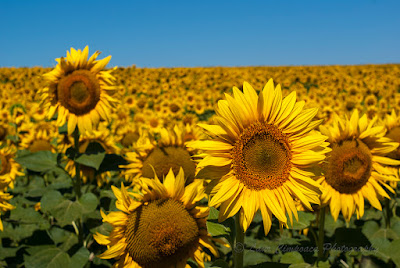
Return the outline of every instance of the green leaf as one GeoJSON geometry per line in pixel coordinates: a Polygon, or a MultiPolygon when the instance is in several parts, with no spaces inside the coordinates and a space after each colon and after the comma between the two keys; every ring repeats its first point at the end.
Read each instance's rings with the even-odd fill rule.
{"type": "Polygon", "coordinates": [[[380,228],[377,222],[373,221],[368,221],[363,225],[362,230],[363,234],[369,238],[370,239],[380,228]]]}
{"type": "MultiPolygon", "coordinates": [[[[316,216],[315,215],[315,214],[308,212],[299,211],[298,213],[299,219],[298,221],[294,220],[292,229],[297,230],[301,230],[309,227],[311,223],[311,221],[314,221],[316,216]]],[[[290,226],[290,221],[289,224],[290,226]]]]}
{"type": "Polygon", "coordinates": [[[33,153],[30,152],[25,150],[26,151],[20,151],[18,154],[17,158],[15,160],[21,165],[25,167],[30,170],[37,172],[47,172],[56,168],[57,168],[57,154],[55,154],[49,151],[41,151],[33,153]]]}
{"type": "Polygon", "coordinates": [[[28,189],[29,189],[25,196],[30,197],[41,197],[48,189],[49,188],[45,187],[44,180],[41,176],[32,176],[29,182],[29,186],[28,189]]]}
{"type": "MultiPolygon", "coordinates": [[[[22,246],[21,246],[14,248],[9,248],[0,246],[0,260],[4,260],[6,258],[11,257],[15,257],[17,252],[22,246]]],[[[1,264],[0,266],[1,268],[1,264]]]]}
{"type": "Polygon", "coordinates": [[[44,195],[41,200],[42,211],[49,213],[56,218],[58,224],[62,227],[71,223],[80,217],[81,217],[83,208],[79,202],[74,202],[70,200],[66,199],[57,191],[50,191],[44,195]]]}
{"type": "Polygon", "coordinates": [[[297,264],[304,263],[304,260],[302,256],[299,252],[294,251],[292,252],[288,252],[284,254],[283,255],[281,258],[281,263],[292,264],[297,264]]]}
{"type": "Polygon", "coordinates": [[[225,261],[221,259],[219,259],[217,260],[211,264],[210,268],[229,268],[229,264],[225,261]]]}
{"type": "Polygon", "coordinates": [[[89,250],[84,247],[82,247],[72,256],[70,264],[70,268],[83,268],[88,261],[89,259],[90,254],[89,250]]]}
{"type": "Polygon", "coordinates": [[[207,222],[207,229],[209,233],[213,236],[228,235],[229,235],[231,229],[221,224],[208,221],[207,222]]]}
{"type": "Polygon", "coordinates": [[[76,162],[86,166],[94,168],[97,170],[98,170],[102,162],[105,157],[105,153],[97,153],[95,154],[84,154],[80,155],[77,159],[75,159],[76,162]]]}
{"type": "Polygon", "coordinates": [[[261,252],[259,252],[255,250],[245,250],[244,253],[244,266],[246,267],[250,265],[256,265],[267,261],[271,261],[271,259],[266,255],[261,252]]]}
{"type": "Polygon", "coordinates": [[[56,206],[54,208],[52,211],[52,214],[56,219],[59,225],[62,227],[66,225],[70,224],[77,219],[82,215],[82,207],[76,202],[75,202],[68,200],[64,200],[56,206]]]}
{"type": "Polygon", "coordinates": [[[208,216],[208,220],[218,220],[219,215],[219,211],[213,207],[210,207],[209,215],[208,216]]]}
{"type": "Polygon", "coordinates": [[[30,256],[24,255],[25,264],[26,268],[49,268],[70,267],[70,258],[68,254],[60,249],[55,247],[41,247],[30,256]]]}
{"type": "Polygon", "coordinates": [[[49,233],[51,238],[57,246],[61,249],[65,251],[67,251],[74,245],[78,243],[78,238],[75,233],[53,226],[49,233]]]}
{"type": "Polygon", "coordinates": [[[97,206],[99,203],[99,202],[96,196],[92,193],[86,193],[80,197],[79,202],[81,204],[82,208],[82,213],[86,214],[87,213],[94,212],[92,211],[96,210],[97,206]]]}
{"type": "Polygon", "coordinates": [[[400,267],[400,253],[399,255],[400,249],[400,240],[394,240],[390,245],[389,250],[388,248],[388,253],[392,260],[396,265],[398,267],[400,267]]]}
{"type": "Polygon", "coordinates": [[[53,210],[64,198],[59,191],[53,190],[46,193],[45,194],[41,199],[41,210],[44,212],[49,212],[53,210]]]}

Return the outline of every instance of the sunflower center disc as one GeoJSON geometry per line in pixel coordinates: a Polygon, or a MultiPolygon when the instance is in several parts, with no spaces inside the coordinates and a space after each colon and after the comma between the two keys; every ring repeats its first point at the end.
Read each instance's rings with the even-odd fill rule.
{"type": "Polygon", "coordinates": [[[95,108],[100,99],[100,86],[98,80],[94,74],[87,70],[77,70],[59,80],[57,88],[57,92],[60,103],[66,108],[68,109],[68,111],[77,115],[81,115],[85,114],[89,112],[95,108]]]}
{"type": "MultiPolygon", "coordinates": [[[[389,138],[390,138],[396,142],[400,142],[400,127],[396,127],[392,129],[391,129],[386,136],[389,138]]],[[[388,153],[388,157],[398,160],[400,160],[400,148],[398,147],[397,149],[389,154],[388,153]]]]}
{"type": "Polygon", "coordinates": [[[124,147],[128,147],[130,146],[139,139],[140,135],[138,133],[132,132],[127,132],[123,137],[121,141],[121,143],[124,147]]]}
{"type": "Polygon", "coordinates": [[[52,148],[51,144],[47,141],[43,140],[36,140],[29,146],[29,150],[32,152],[45,151],[51,151],[52,148]]]}
{"type": "Polygon", "coordinates": [[[183,148],[179,147],[167,146],[169,147],[157,147],[151,152],[143,163],[142,173],[143,177],[152,178],[154,177],[153,167],[158,177],[162,182],[163,177],[167,175],[171,167],[175,177],[178,173],[181,166],[187,179],[186,182],[187,185],[193,181],[195,174],[195,163],[191,160],[191,156],[188,151],[183,148]]]}
{"type": "Polygon", "coordinates": [[[10,169],[11,168],[8,160],[4,155],[0,155],[0,175],[3,175],[9,173],[10,169]]]}
{"type": "Polygon", "coordinates": [[[179,261],[188,257],[191,250],[198,246],[199,230],[198,226],[195,220],[189,213],[181,202],[171,199],[160,199],[151,202],[147,205],[141,206],[130,215],[128,221],[125,234],[127,246],[127,250],[134,261],[144,267],[172,267],[179,261]]]}
{"type": "Polygon", "coordinates": [[[231,152],[234,170],[238,179],[244,183],[249,188],[256,190],[261,190],[266,188],[270,189],[274,189],[282,185],[288,178],[291,167],[291,156],[290,145],[286,135],[281,132],[276,126],[267,124],[255,123],[244,130],[231,152]]]}
{"type": "Polygon", "coordinates": [[[341,193],[351,194],[356,192],[362,188],[367,182],[371,175],[372,163],[372,157],[368,147],[360,140],[352,140],[350,141],[345,141],[340,144],[333,144],[331,154],[328,162],[328,166],[325,177],[328,184],[341,193]]]}

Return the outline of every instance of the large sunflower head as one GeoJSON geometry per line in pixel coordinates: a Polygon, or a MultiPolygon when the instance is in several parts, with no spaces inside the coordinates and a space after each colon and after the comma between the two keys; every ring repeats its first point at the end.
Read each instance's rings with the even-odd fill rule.
{"type": "Polygon", "coordinates": [[[204,267],[204,252],[202,247],[207,248],[214,256],[218,256],[218,252],[211,241],[206,228],[206,221],[209,211],[208,207],[198,206],[197,202],[205,197],[201,181],[197,181],[185,186],[185,176],[182,168],[175,177],[171,169],[161,184],[158,178],[141,180],[143,195],[135,194],[136,201],[121,184],[121,189],[112,186],[112,190],[117,198],[116,207],[121,211],[111,212],[107,215],[102,212],[103,221],[111,224],[113,229],[108,236],[97,233],[94,237],[99,244],[107,245],[108,249],[98,257],[105,259],[117,258],[118,260],[114,267],[185,267],[187,261],[190,257],[197,262],[200,267],[204,267]]]}
{"type": "Polygon", "coordinates": [[[293,92],[283,99],[280,84],[275,88],[271,78],[259,95],[246,81],[243,85],[243,92],[237,88],[233,87],[233,96],[225,94],[227,100],[219,100],[216,112],[217,116],[213,119],[217,125],[198,124],[208,132],[211,139],[191,142],[188,146],[197,149],[203,150],[204,154],[198,155],[203,159],[198,163],[199,177],[212,180],[210,184],[211,192],[210,206],[220,207],[219,221],[222,221],[240,212],[240,221],[244,230],[248,228],[256,212],[260,209],[263,218],[265,234],[269,232],[271,225],[271,215],[275,215],[284,226],[287,221],[286,212],[292,222],[292,214],[297,220],[297,210],[295,206],[294,197],[298,198],[308,209],[312,210],[310,202],[319,204],[320,185],[310,178],[315,175],[307,169],[325,158],[328,143],[324,141],[327,137],[314,130],[322,121],[311,121],[317,112],[316,108],[304,109],[304,101],[296,102],[296,93],[293,92]]]}
{"type": "Polygon", "coordinates": [[[58,112],[57,123],[59,127],[68,122],[68,133],[70,136],[78,125],[80,133],[91,132],[98,124],[100,119],[109,120],[110,114],[110,110],[117,101],[109,95],[117,89],[114,85],[115,78],[111,74],[112,70],[103,70],[110,60],[111,55],[101,60],[96,60],[100,53],[96,51],[88,60],[88,46],[82,51],[71,48],[71,52],[67,51],[67,57],[55,59],[59,64],[50,72],[43,75],[49,86],[41,90],[42,102],[49,118],[52,118],[55,113],[58,112]]]}
{"type": "MultiPolygon", "coordinates": [[[[0,190],[0,215],[1,217],[2,212],[6,212],[6,211],[14,209],[15,207],[8,203],[8,202],[13,196],[0,190]]],[[[1,231],[3,231],[3,225],[0,217],[0,232],[1,231]]]]}
{"type": "Polygon", "coordinates": [[[126,158],[129,164],[121,167],[126,169],[124,173],[127,181],[134,181],[135,179],[140,177],[153,178],[155,173],[160,178],[165,177],[171,168],[176,176],[181,166],[182,167],[187,177],[187,184],[193,181],[195,174],[195,164],[191,158],[194,152],[191,148],[186,147],[186,143],[191,140],[195,140],[201,137],[202,134],[192,126],[175,125],[173,129],[162,128],[157,139],[144,133],[139,139],[135,146],[135,152],[130,152],[126,154],[126,158]]]}
{"type": "Polygon", "coordinates": [[[341,210],[346,221],[350,221],[351,216],[356,212],[358,218],[362,217],[364,213],[364,198],[368,199],[372,206],[380,210],[382,209],[379,200],[380,197],[390,198],[384,189],[385,188],[393,193],[393,189],[384,182],[398,180],[392,170],[385,165],[399,165],[400,161],[394,160],[384,156],[396,149],[399,144],[384,136],[385,132],[384,126],[376,125],[377,117],[372,120],[368,120],[366,113],[360,119],[358,110],[354,110],[350,118],[341,118],[335,114],[332,123],[329,125],[320,127],[322,133],[329,137],[330,146],[332,150],[329,154],[323,166],[324,171],[324,175],[318,180],[324,188],[321,198],[323,205],[329,204],[332,215],[336,221],[341,210]]]}

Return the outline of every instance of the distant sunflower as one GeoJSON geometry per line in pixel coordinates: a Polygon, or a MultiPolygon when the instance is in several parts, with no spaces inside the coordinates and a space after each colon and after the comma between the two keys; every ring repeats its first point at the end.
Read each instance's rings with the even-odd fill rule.
{"type": "Polygon", "coordinates": [[[41,128],[32,128],[25,134],[21,138],[21,142],[19,146],[32,152],[45,151],[50,151],[56,154],[56,144],[52,141],[57,139],[59,135],[57,130],[49,128],[54,125],[42,123],[41,126],[49,126],[48,130],[45,128],[39,129],[41,128]]]}
{"type": "Polygon", "coordinates": [[[126,159],[129,164],[121,167],[126,169],[124,173],[126,180],[132,182],[139,177],[154,178],[154,169],[158,178],[164,178],[171,168],[176,176],[181,166],[182,167],[187,177],[187,182],[189,183],[194,180],[195,172],[195,164],[191,158],[194,153],[192,149],[186,147],[186,142],[199,139],[203,135],[200,128],[188,125],[187,126],[177,125],[172,129],[162,128],[160,131],[160,137],[158,141],[153,138],[148,136],[144,132],[134,147],[135,151],[126,153],[126,159]]]}
{"type": "MultiPolygon", "coordinates": [[[[14,196],[12,196],[8,193],[4,193],[3,191],[0,191],[0,215],[1,217],[2,212],[5,212],[13,209],[16,208],[7,202],[8,201],[14,196]]],[[[0,231],[3,231],[3,225],[0,217],[0,231]]]]}
{"type": "Polygon", "coordinates": [[[211,195],[210,206],[220,207],[219,221],[223,221],[240,211],[240,220],[243,230],[246,230],[252,221],[256,211],[261,210],[264,225],[265,235],[270,231],[273,213],[283,225],[287,225],[286,212],[292,222],[292,213],[297,220],[297,211],[295,206],[294,197],[298,198],[308,210],[312,210],[310,202],[319,204],[320,185],[311,178],[315,174],[305,169],[323,160],[328,149],[325,141],[327,137],[314,130],[322,121],[312,121],[317,112],[318,108],[304,109],[305,101],[296,102],[296,92],[292,93],[283,99],[280,84],[275,88],[271,78],[257,97],[256,91],[245,81],[243,85],[244,94],[237,87],[233,88],[233,97],[225,93],[226,100],[220,100],[216,111],[217,115],[214,119],[219,125],[198,124],[209,133],[211,140],[192,141],[188,146],[205,152],[197,167],[202,168],[201,172],[208,175],[204,178],[211,179],[211,195]]]}
{"type": "Polygon", "coordinates": [[[185,267],[188,259],[191,258],[196,261],[199,267],[204,267],[205,252],[202,247],[207,248],[214,256],[218,257],[218,252],[207,231],[206,220],[209,213],[209,207],[198,206],[197,202],[205,197],[201,181],[194,182],[185,187],[185,175],[181,168],[176,177],[175,177],[171,169],[161,184],[158,178],[141,180],[143,195],[135,195],[137,202],[133,199],[122,184],[120,190],[112,185],[112,190],[117,198],[116,207],[121,211],[111,212],[107,215],[101,211],[103,221],[111,224],[113,228],[109,236],[97,233],[93,236],[99,244],[107,245],[108,249],[98,257],[105,259],[115,258],[119,260],[113,266],[117,268],[124,267],[185,267]]]}
{"type": "Polygon", "coordinates": [[[48,118],[52,118],[55,113],[58,112],[57,125],[61,126],[68,122],[68,135],[72,134],[77,125],[81,133],[90,132],[98,125],[100,119],[109,120],[110,116],[110,111],[116,100],[109,95],[110,91],[115,91],[117,87],[113,86],[115,79],[111,74],[112,70],[103,70],[110,60],[111,55],[101,60],[96,60],[100,52],[95,52],[88,60],[88,46],[82,51],[71,48],[71,52],[67,51],[67,55],[66,59],[62,57],[57,59],[58,64],[51,72],[44,74],[44,78],[48,83],[48,87],[41,90],[43,107],[47,112],[48,118]]]}
{"type": "Polygon", "coordinates": [[[399,144],[384,136],[385,132],[384,126],[376,126],[377,117],[369,122],[366,113],[359,119],[359,113],[356,109],[348,120],[347,116],[344,120],[335,114],[331,125],[320,127],[322,133],[328,136],[328,140],[331,144],[332,151],[327,156],[326,162],[323,166],[324,174],[318,181],[325,188],[321,197],[322,205],[329,204],[332,216],[336,220],[341,210],[346,221],[350,221],[352,215],[356,212],[358,218],[362,217],[364,213],[364,199],[368,199],[372,206],[381,211],[382,208],[378,198],[383,197],[390,198],[383,187],[392,192],[394,190],[384,182],[389,181],[395,181],[397,180],[392,170],[384,166],[389,165],[399,165],[400,161],[394,160],[384,156],[396,149],[399,144]]]}
{"type": "Polygon", "coordinates": [[[10,147],[0,148],[0,189],[4,189],[8,187],[8,186],[12,188],[13,188],[15,179],[17,176],[21,176],[24,174],[18,170],[20,170],[21,166],[14,160],[15,156],[14,150],[10,147]]]}

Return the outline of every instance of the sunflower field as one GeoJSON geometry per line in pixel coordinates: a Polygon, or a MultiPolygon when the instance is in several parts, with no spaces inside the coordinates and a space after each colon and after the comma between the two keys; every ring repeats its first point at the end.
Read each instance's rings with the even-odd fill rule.
{"type": "Polygon", "coordinates": [[[261,67],[157,68],[107,68],[112,56],[98,59],[100,52],[89,55],[89,47],[76,50],[72,47],[64,57],[56,58],[55,68],[0,68],[0,267],[222,267],[400,267],[400,192],[398,187],[400,158],[400,65],[261,67]]]}

